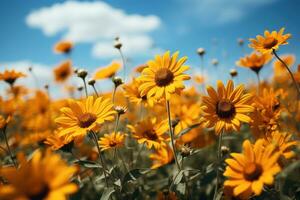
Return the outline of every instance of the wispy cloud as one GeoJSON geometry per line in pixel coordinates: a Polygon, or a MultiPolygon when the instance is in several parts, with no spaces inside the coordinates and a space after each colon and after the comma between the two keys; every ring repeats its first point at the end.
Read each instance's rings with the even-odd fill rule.
{"type": "Polygon", "coordinates": [[[128,14],[123,10],[115,8],[104,2],[94,2],[67,1],[63,3],[59,3],[33,11],[27,16],[26,23],[31,27],[41,29],[46,36],[53,36],[59,34],[63,34],[63,38],[66,38],[78,43],[87,42],[94,44],[92,54],[97,57],[114,57],[116,51],[113,47],[112,42],[114,37],[119,36],[124,39],[124,46],[127,45],[133,50],[136,55],[143,51],[151,48],[153,44],[153,40],[149,35],[150,32],[158,29],[162,21],[158,17],[153,15],[145,16],[137,14],[128,14]],[[138,40],[142,39],[142,43],[138,40]]]}
{"type": "Polygon", "coordinates": [[[210,25],[221,24],[229,23],[238,21],[242,19],[252,12],[256,8],[261,7],[275,2],[279,0],[199,0],[192,0],[187,3],[187,1],[179,0],[182,4],[183,2],[186,6],[184,8],[188,14],[192,14],[192,15],[197,17],[202,24],[210,25]]]}

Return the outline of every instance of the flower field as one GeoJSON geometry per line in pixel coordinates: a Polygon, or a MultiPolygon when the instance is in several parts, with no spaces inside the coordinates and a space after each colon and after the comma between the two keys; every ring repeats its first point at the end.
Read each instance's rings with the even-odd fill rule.
{"type": "MultiPolygon", "coordinates": [[[[281,55],[278,51],[287,46],[292,35],[282,27],[280,30],[266,31],[248,40],[239,40],[238,45],[248,48],[253,52],[235,60],[237,67],[228,72],[231,78],[227,81],[219,80],[211,85],[207,83],[205,75],[193,75],[190,68],[185,62],[189,59],[177,51],[164,51],[131,70],[123,50],[122,38],[115,38],[114,48],[119,54],[121,62],[113,61],[108,65],[97,69],[95,73],[83,67],[75,67],[71,55],[76,46],[72,41],[64,40],[57,42],[52,50],[64,58],[60,64],[53,69],[54,81],[42,87],[30,88],[17,82],[22,79],[33,79],[39,82],[39,74],[36,75],[34,66],[28,68],[26,73],[13,69],[0,68],[0,83],[6,88],[0,99],[0,128],[1,132],[0,149],[0,200],[80,200],[155,199],[159,200],[200,199],[228,200],[238,199],[267,200],[271,199],[292,200],[300,199],[300,145],[299,141],[300,119],[300,64],[297,70],[291,70],[296,63],[294,55],[281,55]],[[237,84],[239,66],[245,68],[258,78],[256,83],[239,80],[243,83],[237,84]],[[274,73],[270,79],[264,80],[260,73],[264,66],[272,62],[274,73]],[[55,98],[50,89],[54,83],[65,89],[66,98],[55,98]],[[99,90],[96,84],[107,80],[112,90],[99,90]],[[80,87],[66,84],[71,77],[80,82],[80,87]]],[[[206,56],[206,49],[200,48],[195,53],[202,62],[206,56]]],[[[202,72],[207,67],[200,61],[199,68],[202,72]]],[[[218,66],[218,60],[214,60],[212,65],[218,66]]]]}

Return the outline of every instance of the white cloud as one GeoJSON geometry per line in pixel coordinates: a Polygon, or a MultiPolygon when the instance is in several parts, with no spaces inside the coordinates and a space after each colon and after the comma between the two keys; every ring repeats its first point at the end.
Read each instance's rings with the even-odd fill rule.
{"type": "Polygon", "coordinates": [[[210,25],[215,24],[221,24],[238,21],[246,16],[257,7],[261,7],[272,3],[279,0],[204,0],[198,1],[200,0],[194,0],[187,4],[186,1],[180,0],[183,4],[184,3],[188,6],[184,9],[186,9],[188,13],[198,16],[199,20],[204,24],[210,25]]]}
{"type": "Polygon", "coordinates": [[[63,3],[58,3],[48,7],[41,8],[30,13],[26,19],[26,23],[31,27],[41,29],[46,36],[53,36],[58,34],[62,34],[64,38],[69,39],[77,43],[86,42],[97,43],[93,48],[93,55],[102,57],[104,54],[110,57],[115,55],[117,51],[107,50],[103,53],[103,49],[111,45],[114,37],[119,36],[124,37],[124,44],[127,40],[127,45],[135,48],[139,48],[138,50],[134,50],[134,54],[137,55],[151,47],[152,39],[148,33],[157,29],[161,23],[161,21],[158,17],[153,15],[145,16],[134,14],[126,14],[123,10],[115,8],[104,2],[89,2],[67,1],[63,3]],[[137,44],[138,40],[143,40],[144,44],[137,44]]]}

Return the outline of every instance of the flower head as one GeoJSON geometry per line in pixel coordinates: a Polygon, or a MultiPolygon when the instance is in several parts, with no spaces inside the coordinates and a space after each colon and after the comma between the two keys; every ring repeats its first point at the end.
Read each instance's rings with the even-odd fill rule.
{"type": "Polygon", "coordinates": [[[187,59],[187,57],[180,58],[177,62],[179,51],[175,52],[171,57],[168,50],[163,56],[157,55],[154,60],[151,60],[147,63],[148,67],[143,70],[141,75],[138,79],[142,82],[139,88],[141,92],[141,96],[147,95],[147,99],[153,97],[157,99],[166,98],[167,100],[171,98],[171,94],[178,93],[184,88],[183,81],[190,79],[190,76],[182,73],[186,71],[190,68],[183,64],[187,59]]]}
{"type": "Polygon", "coordinates": [[[69,78],[73,71],[72,68],[72,64],[71,60],[67,60],[61,63],[56,67],[55,67],[53,71],[54,73],[55,81],[59,82],[63,82],[69,78]]]}
{"type": "Polygon", "coordinates": [[[224,161],[228,164],[224,173],[224,174],[228,179],[224,182],[224,186],[233,188],[233,192],[234,196],[246,196],[250,197],[253,193],[256,195],[260,195],[265,184],[269,185],[273,184],[274,180],[274,176],[281,170],[277,162],[280,155],[278,152],[274,151],[274,145],[263,146],[263,140],[259,139],[261,140],[256,141],[254,145],[251,144],[249,140],[244,141],[243,146],[243,153],[231,153],[232,158],[229,158],[224,161]]]}
{"type": "Polygon", "coordinates": [[[110,99],[104,99],[101,97],[94,99],[93,95],[81,101],[76,101],[72,99],[69,100],[69,106],[61,109],[62,115],[55,120],[59,127],[62,129],[59,134],[61,136],[65,135],[72,138],[81,137],[86,135],[88,131],[98,131],[103,123],[107,121],[112,121],[116,112],[113,108],[113,104],[111,103],[110,99]]]}
{"type": "Polygon", "coordinates": [[[58,54],[66,54],[70,53],[73,47],[73,43],[69,41],[59,41],[59,42],[55,44],[54,48],[54,52],[58,54]]]}
{"type": "Polygon", "coordinates": [[[67,200],[67,196],[76,192],[78,188],[76,184],[70,183],[70,179],[77,170],[77,168],[73,166],[68,166],[64,160],[62,160],[60,156],[56,154],[52,154],[50,151],[46,151],[43,156],[42,151],[38,151],[34,153],[33,157],[30,161],[26,161],[26,159],[23,155],[19,155],[18,159],[20,164],[19,170],[12,167],[6,167],[1,169],[0,172],[1,176],[7,180],[9,184],[0,187],[0,198],[3,200],[21,199],[28,200],[45,200],[56,199],[67,200]]]}
{"type": "Polygon", "coordinates": [[[202,106],[204,114],[202,119],[206,127],[215,127],[215,131],[218,135],[222,130],[228,131],[232,130],[238,131],[240,128],[242,122],[248,123],[252,120],[246,114],[255,110],[251,105],[251,101],[253,96],[250,93],[244,94],[244,86],[242,85],[237,86],[234,90],[234,85],[232,79],[227,82],[226,88],[221,81],[217,81],[217,92],[210,86],[207,87],[208,96],[203,96],[203,106],[202,106]]]}
{"type": "Polygon", "coordinates": [[[104,136],[100,138],[98,142],[100,147],[102,151],[107,150],[112,148],[116,148],[120,147],[124,145],[125,137],[125,135],[121,133],[117,132],[117,133],[114,132],[110,134],[105,134],[104,136]]]}
{"type": "Polygon", "coordinates": [[[0,73],[0,80],[2,80],[11,85],[13,85],[17,79],[21,78],[22,77],[26,77],[26,75],[21,72],[17,72],[14,70],[6,70],[2,73],[0,73]]]}
{"type": "Polygon", "coordinates": [[[112,62],[111,64],[105,67],[104,67],[97,69],[97,70],[94,75],[93,79],[97,80],[109,78],[112,78],[117,72],[121,67],[121,64],[117,62],[112,62]]]}
{"type": "Polygon", "coordinates": [[[255,52],[252,53],[242,58],[238,61],[235,63],[239,66],[249,68],[254,71],[254,72],[259,73],[259,72],[263,67],[266,64],[272,59],[272,55],[270,54],[259,54],[255,52]]]}
{"type": "Polygon", "coordinates": [[[275,31],[269,32],[267,29],[264,33],[264,36],[259,35],[255,38],[257,39],[250,39],[251,44],[248,46],[264,54],[266,53],[270,53],[274,50],[276,50],[278,49],[280,45],[284,45],[288,44],[287,40],[291,37],[291,34],[283,34],[284,30],[284,28],[281,28],[279,32],[275,31]]]}

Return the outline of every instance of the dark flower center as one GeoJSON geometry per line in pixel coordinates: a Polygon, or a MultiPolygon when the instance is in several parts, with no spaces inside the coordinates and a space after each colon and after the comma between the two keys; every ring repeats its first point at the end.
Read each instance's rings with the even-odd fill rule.
{"type": "Polygon", "coordinates": [[[157,140],[158,138],[158,137],[155,131],[153,130],[147,130],[142,134],[145,136],[149,139],[152,140],[157,140]]]}
{"type": "Polygon", "coordinates": [[[233,104],[232,106],[232,103],[228,100],[222,100],[218,102],[216,106],[217,107],[216,111],[218,116],[221,118],[231,118],[235,113],[235,109],[233,104]]]}
{"type": "Polygon", "coordinates": [[[95,114],[89,113],[85,113],[83,114],[78,118],[79,122],[79,126],[82,128],[86,128],[88,127],[95,122],[97,118],[95,114]]]}
{"type": "Polygon", "coordinates": [[[16,78],[9,78],[5,79],[5,83],[6,81],[8,84],[13,85],[16,80],[16,78]]]}
{"type": "Polygon", "coordinates": [[[168,69],[166,68],[162,68],[158,70],[155,74],[155,81],[157,85],[161,87],[169,85],[172,81],[173,83],[174,76],[172,72],[168,69]]]}
{"type": "Polygon", "coordinates": [[[69,72],[67,70],[65,70],[63,71],[58,75],[63,79],[66,78],[68,76],[69,72]]]}
{"type": "Polygon", "coordinates": [[[45,185],[38,194],[35,194],[29,195],[29,200],[44,200],[47,196],[49,192],[49,187],[46,185],[45,185]]]}
{"type": "Polygon", "coordinates": [[[262,167],[261,166],[261,165],[254,163],[250,163],[252,164],[248,164],[244,170],[244,175],[245,179],[249,181],[253,181],[258,180],[261,175],[263,171],[262,167]]]}
{"type": "Polygon", "coordinates": [[[114,147],[118,144],[114,141],[110,141],[109,144],[110,147],[114,147]]]}
{"type": "Polygon", "coordinates": [[[256,73],[258,74],[262,68],[264,66],[257,66],[249,68],[256,73]]]}
{"type": "Polygon", "coordinates": [[[273,48],[278,42],[277,39],[276,39],[272,37],[269,37],[265,39],[263,43],[264,48],[269,49],[273,48]]]}

